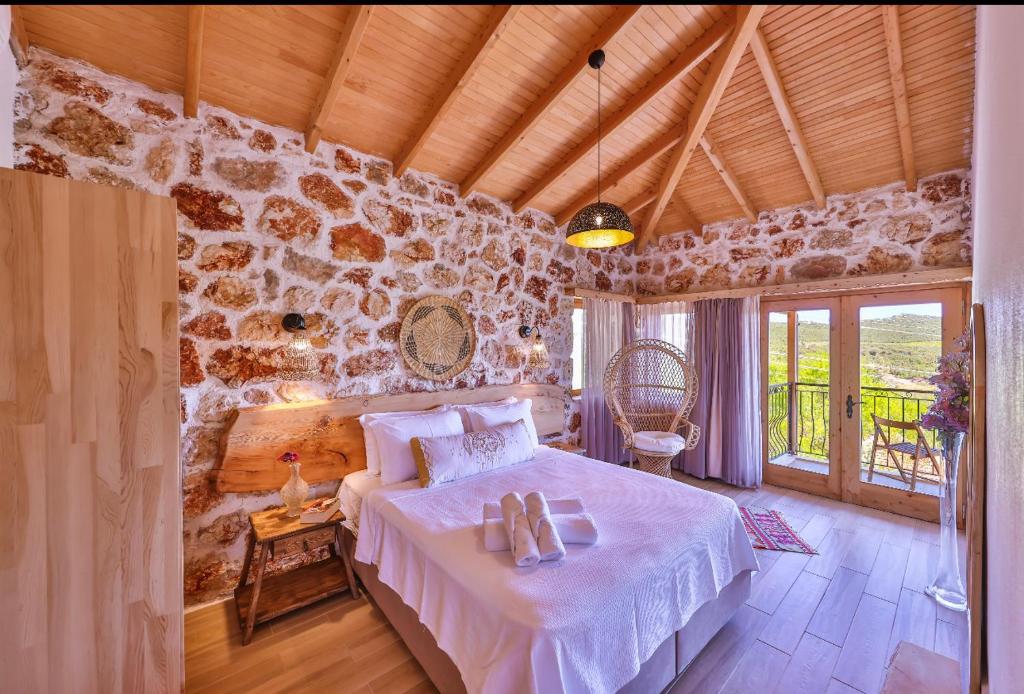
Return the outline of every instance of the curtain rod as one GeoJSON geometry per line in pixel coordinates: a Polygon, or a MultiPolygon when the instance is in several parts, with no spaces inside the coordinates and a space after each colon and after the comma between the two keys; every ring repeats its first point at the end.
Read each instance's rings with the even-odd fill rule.
{"type": "Polygon", "coordinates": [[[630,295],[601,291],[578,287],[573,288],[567,288],[566,293],[583,298],[593,298],[630,303],[636,303],[637,298],[630,295]]]}
{"type": "Polygon", "coordinates": [[[963,267],[934,270],[924,270],[893,274],[843,278],[766,286],[636,297],[635,301],[639,304],[652,304],[675,301],[691,302],[711,298],[736,298],[750,296],[771,296],[893,288],[944,283],[971,281],[972,267],[963,267]]]}

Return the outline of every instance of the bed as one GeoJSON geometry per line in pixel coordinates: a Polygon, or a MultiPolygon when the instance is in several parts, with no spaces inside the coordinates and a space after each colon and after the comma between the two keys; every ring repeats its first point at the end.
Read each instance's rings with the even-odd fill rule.
{"type": "Polygon", "coordinates": [[[385,486],[364,475],[347,476],[342,492],[347,517],[346,544],[361,580],[441,692],[658,692],[668,687],[749,596],[750,574],[758,565],[733,500],[666,479],[541,446],[533,460],[425,490],[415,481],[385,486]],[[580,496],[598,524],[601,539],[595,547],[569,546],[565,560],[516,569],[509,553],[485,551],[480,524],[482,504],[513,490],[523,493],[536,489],[553,498],[580,496]]]}
{"type": "Polygon", "coordinates": [[[671,684],[750,595],[750,574],[758,566],[733,500],[666,479],[544,447],[539,447],[533,460],[425,489],[413,481],[388,486],[369,473],[360,414],[425,410],[443,405],[481,404],[506,398],[533,399],[531,418],[540,437],[563,433],[567,393],[561,387],[542,384],[516,384],[466,389],[344,398],[239,409],[227,422],[214,475],[218,491],[235,493],[279,489],[288,472],[273,461],[282,449],[301,453],[304,478],[311,482],[344,479],[341,497],[346,516],[343,541],[361,581],[441,692],[661,692],[671,684]],[[482,504],[512,490],[525,492],[537,489],[551,498],[579,496],[597,522],[601,538],[595,547],[569,546],[565,560],[525,569],[515,568],[508,552],[485,552],[481,534],[482,504]]]}

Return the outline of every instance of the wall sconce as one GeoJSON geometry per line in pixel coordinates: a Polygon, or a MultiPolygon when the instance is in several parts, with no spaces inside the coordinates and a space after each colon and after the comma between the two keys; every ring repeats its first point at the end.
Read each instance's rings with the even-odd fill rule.
{"type": "Polygon", "coordinates": [[[306,334],[306,324],[303,316],[298,313],[289,313],[282,318],[282,328],[292,336],[282,353],[280,367],[281,377],[287,380],[309,380],[315,378],[319,373],[319,366],[317,356],[306,334]]]}
{"type": "Polygon", "coordinates": [[[537,368],[544,369],[550,366],[549,354],[546,345],[543,340],[540,333],[539,328],[525,325],[521,325],[518,332],[521,338],[530,340],[528,347],[528,352],[527,363],[530,368],[537,368]]]}

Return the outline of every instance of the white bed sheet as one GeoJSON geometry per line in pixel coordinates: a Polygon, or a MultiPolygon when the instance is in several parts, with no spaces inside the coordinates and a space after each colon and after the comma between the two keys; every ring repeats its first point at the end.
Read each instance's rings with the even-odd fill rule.
{"type": "Polygon", "coordinates": [[[342,522],[358,537],[359,519],[363,498],[371,491],[382,486],[381,478],[379,474],[370,473],[368,469],[364,469],[350,473],[343,478],[338,494],[341,509],[346,519],[342,522]]]}
{"type": "Polygon", "coordinates": [[[734,501],[726,497],[663,478],[540,446],[535,460],[431,488],[420,488],[416,481],[381,487],[364,495],[355,558],[378,567],[379,577],[411,607],[459,669],[469,692],[614,692],[630,681],[659,645],[743,571],[759,568],[734,501]],[[483,547],[481,523],[483,502],[496,500],[509,491],[524,493],[540,489],[550,498],[580,496],[598,524],[600,539],[596,546],[568,546],[566,559],[517,569],[509,552],[487,552],[483,547]]]}

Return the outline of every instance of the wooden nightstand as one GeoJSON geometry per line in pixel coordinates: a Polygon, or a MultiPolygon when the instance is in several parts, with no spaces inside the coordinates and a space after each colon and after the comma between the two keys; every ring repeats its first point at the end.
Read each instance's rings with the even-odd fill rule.
{"type": "Polygon", "coordinates": [[[558,441],[545,444],[549,447],[559,450],[580,455],[586,455],[586,449],[575,444],[562,441],[558,441]]]}
{"type": "Polygon", "coordinates": [[[356,600],[360,597],[348,556],[344,551],[341,539],[341,523],[345,516],[339,511],[328,521],[317,524],[301,524],[298,518],[288,518],[285,508],[276,508],[250,514],[251,531],[239,583],[234,592],[239,619],[243,634],[243,645],[250,643],[255,625],[349,589],[356,600]],[[329,556],[325,559],[271,576],[264,576],[268,558],[309,552],[324,546],[328,546],[329,556]],[[247,583],[257,543],[261,550],[255,577],[251,585],[247,583]]]}

